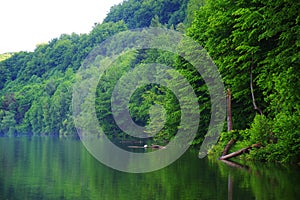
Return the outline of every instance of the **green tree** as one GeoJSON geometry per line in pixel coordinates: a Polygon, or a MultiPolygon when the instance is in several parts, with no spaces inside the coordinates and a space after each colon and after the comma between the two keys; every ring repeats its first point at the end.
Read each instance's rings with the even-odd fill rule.
{"type": "Polygon", "coordinates": [[[14,135],[16,132],[16,122],[14,118],[14,113],[8,111],[0,110],[0,120],[1,118],[0,125],[0,132],[1,134],[10,135],[14,135]]]}

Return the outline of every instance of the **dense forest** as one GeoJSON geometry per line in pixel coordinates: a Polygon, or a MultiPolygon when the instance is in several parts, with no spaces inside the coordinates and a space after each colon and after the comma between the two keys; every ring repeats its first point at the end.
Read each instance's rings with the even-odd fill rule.
{"type": "MultiPolygon", "coordinates": [[[[77,71],[86,57],[92,49],[111,36],[126,30],[147,27],[161,27],[179,31],[192,38],[207,50],[221,73],[226,89],[230,89],[232,96],[232,106],[233,130],[227,132],[225,127],[218,143],[212,151],[220,154],[229,140],[235,139],[233,150],[259,143],[261,148],[252,150],[245,156],[250,159],[285,162],[300,162],[300,156],[300,50],[300,2],[275,0],[276,1],[250,0],[237,1],[229,0],[158,0],[126,0],[122,3],[113,7],[102,24],[95,24],[90,34],[79,34],[63,35],[48,42],[37,46],[34,52],[19,52],[0,55],[0,135],[7,135],[76,135],[72,114],[72,93],[77,71]]],[[[96,106],[98,119],[108,136],[113,139],[128,138],[115,124],[108,101],[116,81],[128,70],[148,63],[162,63],[173,67],[190,82],[198,98],[200,117],[199,129],[193,144],[198,145],[202,143],[210,118],[210,104],[208,92],[204,81],[191,64],[179,56],[171,53],[152,49],[146,50],[139,50],[117,60],[115,66],[101,79],[97,88],[96,106]]],[[[153,139],[159,143],[169,141],[175,136],[181,117],[180,108],[174,95],[166,88],[153,83],[140,89],[133,94],[129,106],[132,117],[137,124],[144,125],[151,123],[149,114],[155,117],[155,110],[148,111],[152,104],[157,104],[165,108],[165,125],[153,139]]],[[[157,116],[155,120],[160,121],[162,116],[157,116]]]]}

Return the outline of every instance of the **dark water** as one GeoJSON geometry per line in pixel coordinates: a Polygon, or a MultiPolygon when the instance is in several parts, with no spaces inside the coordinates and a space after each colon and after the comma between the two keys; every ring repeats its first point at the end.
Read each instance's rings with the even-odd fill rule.
{"type": "Polygon", "coordinates": [[[47,137],[23,137],[19,138],[0,138],[0,199],[75,199],[86,200],[90,199],[125,200],[175,200],[182,199],[186,200],[215,199],[271,199],[300,199],[300,182],[299,169],[290,166],[286,167],[279,165],[269,165],[261,163],[250,163],[245,167],[232,167],[220,161],[213,159],[198,159],[196,150],[190,150],[177,161],[168,167],[155,172],[144,174],[130,174],[116,171],[101,164],[90,155],[79,141],[74,139],[62,139],[47,137]]]}

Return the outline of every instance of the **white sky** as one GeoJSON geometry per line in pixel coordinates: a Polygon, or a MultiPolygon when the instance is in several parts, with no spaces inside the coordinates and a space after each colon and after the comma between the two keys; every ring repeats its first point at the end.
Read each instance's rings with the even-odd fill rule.
{"type": "Polygon", "coordinates": [[[37,44],[47,42],[54,38],[58,37],[62,34],[81,33],[86,33],[90,32],[95,22],[101,23],[110,9],[110,7],[123,1],[124,0],[0,0],[0,53],[24,51],[33,51],[37,44]]]}

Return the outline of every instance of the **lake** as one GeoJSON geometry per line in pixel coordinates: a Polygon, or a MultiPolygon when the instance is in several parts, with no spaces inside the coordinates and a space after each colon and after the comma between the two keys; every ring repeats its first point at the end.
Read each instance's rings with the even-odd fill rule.
{"type": "Polygon", "coordinates": [[[118,200],[169,200],[234,199],[268,199],[272,200],[279,199],[298,199],[300,195],[300,175],[297,167],[272,164],[247,162],[242,165],[230,163],[229,164],[210,158],[198,159],[198,150],[190,149],[179,159],[168,167],[154,172],[142,174],[133,174],[116,171],[102,164],[89,154],[80,140],[49,137],[0,137],[0,199],[6,200],[28,199],[32,200],[39,199],[73,199],[87,200],[91,199],[118,200]]]}

